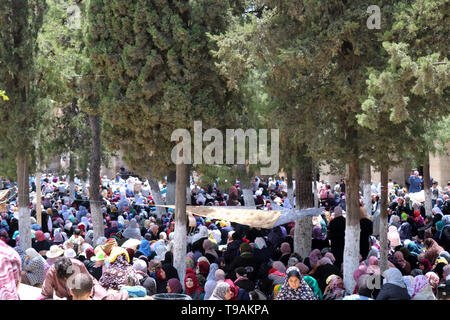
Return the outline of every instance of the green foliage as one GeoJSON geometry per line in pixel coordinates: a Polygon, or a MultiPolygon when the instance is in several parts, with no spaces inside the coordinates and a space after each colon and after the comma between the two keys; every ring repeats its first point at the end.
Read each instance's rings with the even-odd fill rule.
{"type": "MultiPolygon", "coordinates": [[[[37,99],[39,94],[39,74],[36,65],[36,56],[38,51],[37,40],[38,33],[41,26],[46,5],[44,0],[4,0],[0,7],[0,36],[1,40],[0,47],[0,87],[8,93],[9,102],[0,99],[0,143],[4,158],[2,169],[11,168],[18,152],[28,152],[32,153],[34,140],[38,132],[38,125],[42,118],[43,110],[37,99]]],[[[6,173],[15,176],[10,169],[6,173]]]]}
{"type": "MultiPolygon", "coordinates": [[[[84,2],[77,3],[54,0],[47,0],[48,7],[38,39],[40,51],[37,62],[41,72],[40,91],[40,103],[44,106],[52,125],[43,124],[42,133],[40,137],[41,161],[48,162],[51,156],[66,154],[71,158],[73,162],[67,173],[86,177],[91,147],[91,133],[87,113],[80,108],[80,104],[82,71],[88,61],[84,54],[84,30],[81,26],[85,25],[86,11],[84,2]],[[80,19],[80,26],[69,18],[79,11],[76,17],[80,19]]],[[[109,152],[104,148],[103,153],[105,159],[109,158],[109,152]]]]}
{"type": "Polygon", "coordinates": [[[205,35],[209,33],[216,34],[227,28],[230,6],[228,1],[198,0],[194,1],[160,1],[140,0],[136,1],[104,0],[91,0],[88,8],[87,55],[92,61],[90,73],[93,77],[83,79],[83,89],[94,91],[99,94],[98,103],[81,103],[95,105],[96,111],[104,114],[104,140],[110,150],[122,150],[125,155],[124,159],[131,169],[144,175],[150,172],[157,177],[161,177],[175,167],[170,158],[174,143],[170,141],[171,133],[178,128],[184,128],[192,131],[194,120],[201,120],[210,127],[221,128],[232,122],[236,116],[237,99],[233,91],[227,89],[224,78],[220,76],[210,51],[216,45],[205,35]]]}
{"type": "Polygon", "coordinates": [[[402,1],[396,4],[393,11],[392,30],[380,35],[379,40],[382,44],[387,56],[377,69],[369,70],[367,85],[368,96],[362,105],[362,111],[358,118],[359,124],[372,130],[377,139],[373,144],[374,157],[378,165],[385,165],[392,161],[393,156],[398,160],[414,158],[416,163],[423,163],[429,153],[449,149],[446,145],[448,141],[448,121],[445,117],[450,113],[449,94],[449,84],[450,68],[448,56],[449,49],[448,34],[450,30],[448,16],[450,8],[449,1],[434,0],[424,1],[402,1]]]}

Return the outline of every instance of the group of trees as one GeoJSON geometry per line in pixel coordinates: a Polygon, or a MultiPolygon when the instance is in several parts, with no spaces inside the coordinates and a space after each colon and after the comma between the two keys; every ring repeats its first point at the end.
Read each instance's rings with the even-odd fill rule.
{"type": "MultiPolygon", "coordinates": [[[[353,272],[359,264],[359,198],[360,168],[374,166],[382,173],[382,222],[379,227],[383,247],[387,247],[387,179],[389,168],[411,157],[424,166],[425,183],[429,183],[429,152],[438,152],[448,139],[441,139],[449,124],[448,0],[403,1],[287,0],[91,0],[75,1],[53,0],[7,0],[0,10],[0,87],[8,93],[9,100],[0,101],[1,149],[7,160],[1,169],[9,174],[14,167],[19,188],[20,234],[24,248],[30,247],[27,177],[53,154],[67,153],[70,160],[69,178],[72,182],[77,167],[85,175],[89,164],[90,194],[95,239],[103,233],[98,189],[100,166],[110,152],[121,150],[128,165],[132,170],[149,179],[152,189],[158,190],[157,181],[167,175],[169,184],[176,182],[175,265],[183,279],[186,229],[186,187],[192,166],[182,163],[174,164],[171,159],[173,131],[181,127],[193,131],[194,121],[202,121],[203,125],[223,131],[227,128],[280,128],[280,161],[285,171],[296,180],[297,208],[314,207],[311,185],[315,169],[320,161],[336,161],[346,166],[347,188],[347,219],[344,261],[344,281],[347,288],[354,288],[353,272]],[[381,10],[381,29],[369,29],[367,7],[377,5],[381,10]]],[[[258,166],[224,166],[218,171],[204,165],[195,167],[206,179],[220,171],[230,182],[237,176],[246,190],[250,188],[250,176],[258,166]]],[[[304,256],[310,252],[311,218],[304,218],[296,222],[294,250],[304,256]]],[[[382,260],[383,269],[388,264],[385,254],[382,260]]]]}

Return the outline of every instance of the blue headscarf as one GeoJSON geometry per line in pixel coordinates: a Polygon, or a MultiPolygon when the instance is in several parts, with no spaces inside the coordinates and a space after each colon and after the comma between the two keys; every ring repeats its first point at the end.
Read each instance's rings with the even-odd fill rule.
{"type": "Polygon", "coordinates": [[[149,257],[151,255],[151,251],[150,244],[148,240],[142,240],[140,245],[139,250],[141,252],[146,256],[149,257]]]}
{"type": "Polygon", "coordinates": [[[416,243],[412,242],[409,242],[406,247],[407,247],[408,250],[413,254],[417,256],[421,254],[422,252],[419,248],[416,243]]]}

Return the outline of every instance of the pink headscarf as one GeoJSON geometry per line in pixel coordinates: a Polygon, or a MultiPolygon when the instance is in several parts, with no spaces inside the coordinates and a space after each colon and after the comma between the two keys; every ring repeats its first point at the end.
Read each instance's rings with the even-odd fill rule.
{"type": "Polygon", "coordinates": [[[309,258],[310,266],[313,268],[322,257],[321,252],[319,249],[315,249],[310,253],[309,258]]]}
{"type": "Polygon", "coordinates": [[[333,264],[336,260],[335,258],[333,254],[334,253],[328,252],[325,254],[326,259],[327,258],[329,258],[332,262],[333,264]]]}
{"type": "Polygon", "coordinates": [[[440,280],[438,275],[434,272],[429,272],[425,274],[425,276],[428,280],[430,285],[434,288],[437,288],[438,285],[440,280]]]}
{"type": "Polygon", "coordinates": [[[303,263],[297,263],[295,266],[299,269],[301,274],[303,275],[307,275],[308,271],[309,273],[309,268],[303,263]]]}
{"type": "Polygon", "coordinates": [[[414,296],[424,289],[427,285],[430,285],[429,281],[426,276],[422,275],[419,275],[415,277],[413,283],[413,293],[411,297],[414,298],[414,296]]]}
{"type": "Polygon", "coordinates": [[[285,273],[286,272],[286,268],[284,264],[280,261],[276,261],[272,264],[272,268],[273,268],[282,273],[285,273]]]}
{"type": "Polygon", "coordinates": [[[381,274],[380,267],[377,265],[369,265],[367,269],[367,273],[370,274],[381,274]]]}
{"type": "Polygon", "coordinates": [[[285,242],[281,244],[280,250],[282,254],[282,255],[286,255],[291,253],[291,248],[289,243],[285,242]]]}
{"type": "Polygon", "coordinates": [[[363,265],[360,265],[359,268],[354,271],[353,276],[355,281],[357,282],[360,276],[367,273],[367,267],[363,265]]]}
{"type": "Polygon", "coordinates": [[[372,257],[369,257],[368,262],[368,266],[375,265],[379,266],[378,265],[378,258],[374,256],[370,256],[372,257]]]}
{"type": "Polygon", "coordinates": [[[401,243],[400,236],[399,234],[396,226],[391,225],[388,230],[388,234],[387,237],[390,242],[391,247],[395,247],[400,245],[401,243]]]}
{"type": "Polygon", "coordinates": [[[395,252],[394,256],[395,256],[399,265],[403,268],[405,267],[407,262],[404,258],[403,253],[399,251],[398,251],[396,252],[395,252]]]}

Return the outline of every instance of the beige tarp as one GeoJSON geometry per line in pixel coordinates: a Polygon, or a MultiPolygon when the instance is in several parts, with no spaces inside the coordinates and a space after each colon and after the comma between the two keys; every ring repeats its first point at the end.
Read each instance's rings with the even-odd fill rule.
{"type": "MultiPolygon", "coordinates": [[[[237,209],[234,206],[231,210],[229,207],[216,207],[194,206],[187,206],[186,210],[189,216],[193,214],[211,219],[223,220],[253,227],[271,229],[280,217],[281,211],[269,211],[253,209],[237,209]]],[[[175,206],[161,206],[164,207],[175,209],[175,206]]],[[[190,217],[190,220],[194,217],[190,217]]]]}
{"type": "Polygon", "coordinates": [[[0,193],[0,212],[6,212],[7,210],[6,204],[8,200],[9,190],[10,189],[5,189],[7,190],[1,190],[0,193]]]}
{"type": "Polygon", "coordinates": [[[410,199],[416,202],[420,202],[421,203],[425,202],[425,197],[424,190],[421,191],[416,193],[409,193],[410,199]]]}

